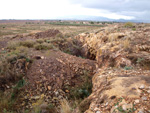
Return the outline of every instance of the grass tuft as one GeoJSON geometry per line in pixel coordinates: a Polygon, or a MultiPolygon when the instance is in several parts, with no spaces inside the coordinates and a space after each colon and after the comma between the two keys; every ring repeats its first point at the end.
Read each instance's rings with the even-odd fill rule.
{"type": "Polygon", "coordinates": [[[65,99],[64,99],[60,101],[61,107],[61,113],[72,113],[71,108],[68,101],[65,99]]]}

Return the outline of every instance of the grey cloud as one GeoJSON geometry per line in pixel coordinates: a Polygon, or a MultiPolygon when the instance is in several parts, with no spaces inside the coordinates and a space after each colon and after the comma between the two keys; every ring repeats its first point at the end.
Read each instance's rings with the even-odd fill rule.
{"type": "Polygon", "coordinates": [[[150,0],[81,0],[83,1],[79,0],[72,0],[69,2],[71,2],[75,4],[80,4],[84,7],[88,8],[103,9],[108,11],[111,12],[118,14],[122,14],[126,16],[134,16],[136,18],[144,19],[148,19],[150,16],[150,0]]]}
{"type": "Polygon", "coordinates": [[[78,3],[85,7],[92,8],[102,9],[106,9],[112,11],[117,11],[115,12],[120,11],[141,11],[150,10],[150,0],[81,0],[83,1],[79,0],[71,0],[71,2],[76,3],[78,3]]]}

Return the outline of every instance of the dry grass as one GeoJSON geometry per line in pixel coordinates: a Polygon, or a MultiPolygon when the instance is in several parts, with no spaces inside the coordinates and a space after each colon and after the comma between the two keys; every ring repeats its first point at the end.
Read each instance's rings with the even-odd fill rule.
{"type": "Polygon", "coordinates": [[[118,39],[119,34],[117,33],[113,33],[109,35],[108,38],[109,43],[110,42],[117,41],[118,39]]]}
{"type": "Polygon", "coordinates": [[[129,27],[130,28],[134,26],[135,25],[131,22],[128,22],[124,24],[125,27],[129,27]]]}
{"type": "Polygon", "coordinates": [[[36,41],[31,40],[28,40],[20,42],[20,45],[23,46],[30,48],[34,46],[35,42],[36,41]]]}
{"type": "Polygon", "coordinates": [[[64,99],[60,101],[61,107],[61,113],[72,113],[72,111],[68,101],[65,99],[64,99]]]}
{"type": "Polygon", "coordinates": [[[65,34],[72,34],[72,36],[74,36],[80,33],[92,31],[97,29],[98,31],[99,27],[100,26],[77,26],[65,25],[61,26],[63,25],[59,25],[43,24],[34,24],[18,23],[9,23],[1,25],[0,26],[1,26],[0,29],[0,37],[11,35],[23,34],[24,33],[30,34],[31,32],[31,34],[36,32],[45,31],[49,29],[57,29],[61,32],[65,34]],[[2,27],[5,26],[5,28],[2,27]]]}
{"type": "Polygon", "coordinates": [[[14,50],[19,46],[20,46],[19,42],[17,41],[12,41],[8,43],[7,49],[14,50]]]}
{"type": "Polygon", "coordinates": [[[49,44],[47,43],[43,43],[41,44],[37,44],[33,47],[37,50],[48,50],[53,48],[53,46],[50,42],[49,44]]]}
{"type": "Polygon", "coordinates": [[[45,40],[43,39],[37,39],[36,42],[41,44],[45,42],[45,40]]]}
{"type": "Polygon", "coordinates": [[[9,96],[2,93],[0,93],[0,108],[1,112],[2,112],[8,109],[9,107],[9,101],[10,101],[8,97],[6,96],[9,96]]]}
{"type": "Polygon", "coordinates": [[[127,39],[123,41],[123,45],[124,49],[128,49],[130,46],[130,41],[127,37],[127,39]]]}

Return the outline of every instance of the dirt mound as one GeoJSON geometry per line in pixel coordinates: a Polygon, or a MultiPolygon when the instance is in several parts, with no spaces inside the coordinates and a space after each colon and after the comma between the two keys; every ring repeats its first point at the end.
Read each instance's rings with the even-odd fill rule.
{"type": "MultiPolygon", "coordinates": [[[[97,62],[89,60],[76,57],[77,56],[72,56],[68,54],[58,51],[50,51],[50,56],[43,56],[43,59],[37,60],[34,62],[28,71],[27,75],[28,79],[32,84],[37,82],[44,81],[42,82],[46,81],[48,82],[50,86],[52,86],[53,89],[61,88],[64,83],[62,82],[73,82],[72,79],[84,74],[84,71],[89,71],[89,73],[92,73],[96,66],[95,67],[96,63],[97,62]]],[[[69,84],[73,84],[75,83],[71,83],[69,84]]]]}
{"type": "Polygon", "coordinates": [[[61,34],[62,33],[58,30],[52,29],[50,29],[44,32],[39,32],[35,34],[34,33],[34,37],[38,39],[38,38],[42,38],[53,37],[57,35],[57,34],[61,34]]]}
{"type": "MultiPolygon", "coordinates": [[[[69,95],[71,89],[75,88],[74,87],[82,85],[85,81],[85,79],[83,78],[89,77],[87,76],[92,77],[93,73],[93,69],[94,71],[96,67],[96,62],[91,60],[81,58],[67,54],[60,51],[56,51],[52,50],[52,52],[51,50],[48,56],[47,56],[40,53],[32,57],[38,59],[34,61],[27,73],[26,77],[28,82],[28,85],[26,90],[23,96],[26,95],[26,100],[22,100],[23,103],[26,102],[25,104],[27,108],[31,108],[34,106],[32,106],[36,99],[37,100],[38,100],[41,95],[44,95],[44,101],[48,103],[52,103],[56,105],[60,104],[59,103],[59,100],[65,97],[66,99],[66,95],[69,95]],[[37,99],[34,98],[38,97],[37,99]]],[[[21,107],[26,107],[24,106],[23,106],[21,107]]]]}

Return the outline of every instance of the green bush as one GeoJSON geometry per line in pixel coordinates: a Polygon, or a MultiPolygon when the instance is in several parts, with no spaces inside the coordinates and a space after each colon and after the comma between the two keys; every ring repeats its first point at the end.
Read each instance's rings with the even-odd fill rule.
{"type": "Polygon", "coordinates": [[[92,79],[89,75],[89,72],[85,71],[84,70],[84,75],[81,79],[84,81],[82,85],[81,83],[81,85],[77,87],[71,88],[70,93],[70,97],[74,99],[83,99],[89,96],[92,92],[92,79]]]}
{"type": "Polygon", "coordinates": [[[30,48],[32,48],[34,46],[35,42],[36,41],[29,40],[24,41],[20,42],[20,46],[24,46],[30,48]]]}
{"type": "Polygon", "coordinates": [[[128,22],[127,23],[126,22],[124,26],[126,27],[129,27],[130,28],[134,26],[132,22],[128,22]]]}
{"type": "Polygon", "coordinates": [[[51,44],[43,43],[41,44],[37,44],[33,47],[37,50],[46,50],[54,48],[53,47],[53,45],[51,44]]]}
{"type": "Polygon", "coordinates": [[[136,31],[136,28],[132,28],[133,31],[136,31]]]}
{"type": "Polygon", "coordinates": [[[40,43],[44,43],[45,40],[43,39],[37,39],[36,42],[42,44],[40,43]]]}
{"type": "Polygon", "coordinates": [[[7,48],[7,49],[14,50],[19,46],[20,46],[19,42],[17,41],[11,41],[13,42],[9,42],[7,48]]]}

